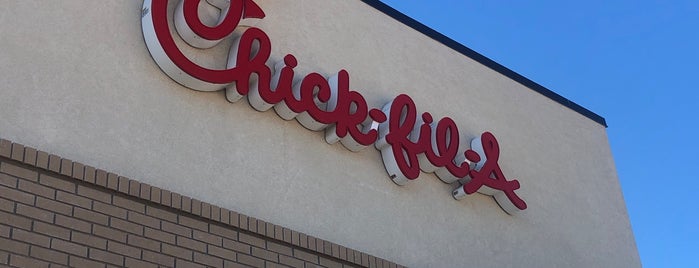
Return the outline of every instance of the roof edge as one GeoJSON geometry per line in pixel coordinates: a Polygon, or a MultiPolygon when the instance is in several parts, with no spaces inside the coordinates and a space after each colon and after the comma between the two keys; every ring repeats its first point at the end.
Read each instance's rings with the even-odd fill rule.
{"type": "Polygon", "coordinates": [[[361,1],[413,29],[476,61],[497,72],[523,85],[560,104],[598,123],[606,128],[608,126],[605,119],[601,116],[556,93],[549,89],[527,78],[504,66],[477,52],[427,26],[408,16],[378,0],[361,0],[361,1]]]}

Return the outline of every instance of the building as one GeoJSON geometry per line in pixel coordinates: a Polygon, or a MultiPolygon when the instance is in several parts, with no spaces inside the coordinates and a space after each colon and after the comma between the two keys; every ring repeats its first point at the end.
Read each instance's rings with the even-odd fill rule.
{"type": "Polygon", "coordinates": [[[100,266],[329,267],[640,267],[640,263],[607,138],[604,119],[543,87],[442,36],[375,0],[353,1],[234,1],[221,28],[206,28],[217,21],[225,1],[187,1],[179,14],[177,1],[70,1],[10,1],[0,12],[0,85],[0,264],[21,267],[59,266],[96,267],[100,266]],[[236,24],[237,31],[210,49],[194,48],[212,46],[211,40],[227,36],[236,24]],[[251,72],[258,83],[247,83],[251,72]],[[365,130],[356,124],[365,120],[365,130]]]}

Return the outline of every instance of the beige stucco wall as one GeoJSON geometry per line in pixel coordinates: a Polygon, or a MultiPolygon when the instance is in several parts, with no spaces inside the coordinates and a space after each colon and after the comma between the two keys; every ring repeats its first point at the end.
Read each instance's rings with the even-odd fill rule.
{"type": "MultiPolygon", "coordinates": [[[[458,202],[449,195],[454,186],[441,183],[435,176],[425,174],[404,188],[396,185],[387,177],[378,151],[371,148],[355,154],[338,145],[327,145],[320,133],[310,132],[295,122],[282,121],[274,112],[258,113],[243,101],[233,104],[226,102],[223,92],[208,93],[196,92],[176,84],[160,71],[148,53],[141,32],[141,1],[25,1],[3,1],[0,21],[0,136],[200,199],[412,267],[641,267],[604,127],[572,111],[393,20],[360,1],[280,0],[258,0],[268,17],[258,24],[272,39],[274,60],[290,52],[299,59],[298,72],[332,73],[344,68],[350,72],[352,88],[362,93],[372,107],[379,107],[402,92],[412,96],[420,111],[430,111],[435,117],[450,116],[459,125],[463,138],[472,138],[487,130],[498,136],[501,148],[500,163],[507,177],[519,179],[522,187],[517,193],[528,203],[529,209],[512,217],[501,210],[491,197],[475,195],[458,202]]],[[[222,47],[211,53],[198,53],[203,61],[213,61],[222,47]]]]}

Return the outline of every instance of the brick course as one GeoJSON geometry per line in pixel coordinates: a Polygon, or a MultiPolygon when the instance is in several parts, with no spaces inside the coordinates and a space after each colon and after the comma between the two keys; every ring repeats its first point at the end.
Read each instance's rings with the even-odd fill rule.
{"type": "Polygon", "coordinates": [[[0,266],[7,265],[15,267],[175,267],[403,267],[389,261],[354,250],[198,200],[162,189],[22,145],[0,139],[0,266]]]}

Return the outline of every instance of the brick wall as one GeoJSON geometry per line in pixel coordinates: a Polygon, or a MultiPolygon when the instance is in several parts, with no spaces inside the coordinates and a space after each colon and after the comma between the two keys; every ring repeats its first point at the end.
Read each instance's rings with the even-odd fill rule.
{"type": "Polygon", "coordinates": [[[21,267],[216,267],[401,267],[394,263],[320,239],[165,190],[5,140],[0,140],[0,266],[21,267]]]}

